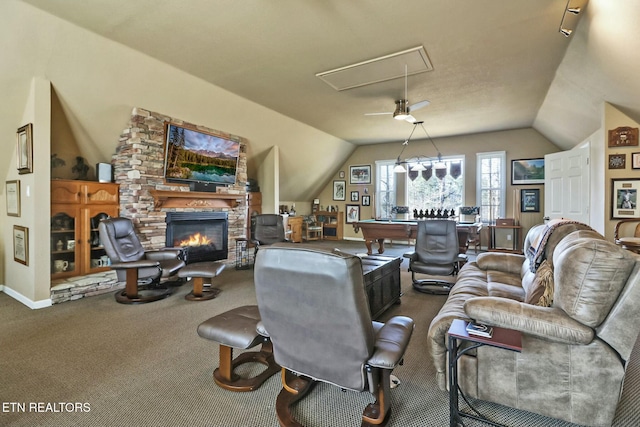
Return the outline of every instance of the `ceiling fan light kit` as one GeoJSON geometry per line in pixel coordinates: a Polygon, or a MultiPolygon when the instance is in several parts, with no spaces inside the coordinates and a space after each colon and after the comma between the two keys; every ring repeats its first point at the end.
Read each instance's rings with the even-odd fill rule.
{"type": "Polygon", "coordinates": [[[405,99],[395,100],[396,107],[393,112],[373,113],[367,113],[364,115],[381,115],[392,114],[393,118],[397,120],[403,120],[407,121],[411,123],[415,123],[416,119],[411,115],[411,112],[417,110],[426,106],[431,103],[427,100],[423,100],[416,103],[410,106],[407,99],[407,91],[408,93],[407,84],[407,66],[405,63],[405,99]]]}

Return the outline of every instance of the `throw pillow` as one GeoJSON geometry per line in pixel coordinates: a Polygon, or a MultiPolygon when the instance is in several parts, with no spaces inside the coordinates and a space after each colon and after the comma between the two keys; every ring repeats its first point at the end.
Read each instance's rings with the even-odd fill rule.
{"type": "Polygon", "coordinates": [[[550,264],[545,260],[540,266],[536,274],[536,281],[539,281],[541,286],[544,288],[544,292],[535,305],[546,307],[550,307],[553,303],[554,289],[554,273],[552,268],[550,264]]]}
{"type": "Polygon", "coordinates": [[[524,303],[541,306],[550,306],[552,302],[554,289],[553,276],[553,271],[548,261],[546,260],[541,263],[536,272],[530,289],[525,298],[524,303]]]}

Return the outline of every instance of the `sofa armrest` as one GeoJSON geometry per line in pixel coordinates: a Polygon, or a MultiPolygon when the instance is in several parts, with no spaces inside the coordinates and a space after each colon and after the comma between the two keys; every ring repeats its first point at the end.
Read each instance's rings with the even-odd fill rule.
{"type": "Polygon", "coordinates": [[[482,253],[477,256],[476,262],[479,268],[483,270],[493,270],[520,275],[522,267],[522,265],[526,259],[524,255],[505,253],[494,253],[489,252],[485,253],[482,253]]]}
{"type": "Polygon", "coordinates": [[[468,316],[478,322],[519,331],[545,340],[572,345],[578,344],[583,345],[592,342],[594,337],[594,330],[569,317],[562,309],[554,307],[541,307],[504,298],[494,297],[476,297],[465,301],[464,309],[468,316]]]}
{"type": "Polygon", "coordinates": [[[368,365],[379,368],[388,369],[393,369],[399,363],[403,356],[412,334],[414,327],[414,321],[410,318],[403,316],[395,316],[386,322],[376,334],[374,347],[375,347],[374,353],[368,361],[368,365]]]}

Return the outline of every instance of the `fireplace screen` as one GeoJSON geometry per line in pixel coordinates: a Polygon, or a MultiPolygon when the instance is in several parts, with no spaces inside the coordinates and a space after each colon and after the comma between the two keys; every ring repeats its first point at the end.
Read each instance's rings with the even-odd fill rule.
{"type": "Polygon", "coordinates": [[[168,212],[166,220],[167,224],[166,243],[167,247],[183,247],[186,264],[197,262],[228,259],[228,225],[226,213],[212,212],[168,212]]]}

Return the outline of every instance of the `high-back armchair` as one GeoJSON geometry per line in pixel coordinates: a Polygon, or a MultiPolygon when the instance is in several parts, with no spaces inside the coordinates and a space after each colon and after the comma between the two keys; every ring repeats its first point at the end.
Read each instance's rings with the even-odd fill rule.
{"type": "Polygon", "coordinates": [[[112,218],[101,221],[98,227],[100,238],[105,250],[111,261],[111,268],[115,270],[119,281],[125,281],[125,289],[115,294],[116,300],[121,303],[145,303],[159,300],[171,295],[171,289],[159,286],[160,279],[173,275],[186,264],[179,258],[180,250],[171,248],[155,251],[145,251],[137,236],[132,221],[127,218],[112,218]]]}
{"type": "Polygon", "coordinates": [[[412,274],[413,287],[419,291],[427,293],[448,293],[453,284],[446,281],[431,279],[416,279],[416,272],[433,276],[445,276],[457,274],[459,263],[463,260],[461,259],[456,222],[449,220],[425,220],[418,222],[417,227],[415,248],[414,252],[403,255],[409,259],[409,270],[412,274]]]}
{"type": "Polygon", "coordinates": [[[314,381],[323,381],[347,389],[371,392],[376,398],[376,403],[368,405],[363,414],[363,425],[383,425],[388,418],[390,407],[390,373],[402,359],[413,329],[413,320],[398,315],[385,323],[372,322],[364,286],[361,260],[356,256],[289,246],[276,245],[263,248],[257,253],[254,278],[259,310],[263,325],[271,339],[275,361],[283,368],[283,386],[276,403],[277,416],[282,426],[296,425],[288,407],[307,393],[314,381]],[[293,380],[288,373],[293,373],[298,376],[293,380]]]}
{"type": "Polygon", "coordinates": [[[256,246],[263,245],[268,245],[279,242],[285,241],[285,232],[283,219],[281,215],[273,214],[260,214],[253,217],[254,222],[255,220],[253,235],[253,241],[256,246]]]}

